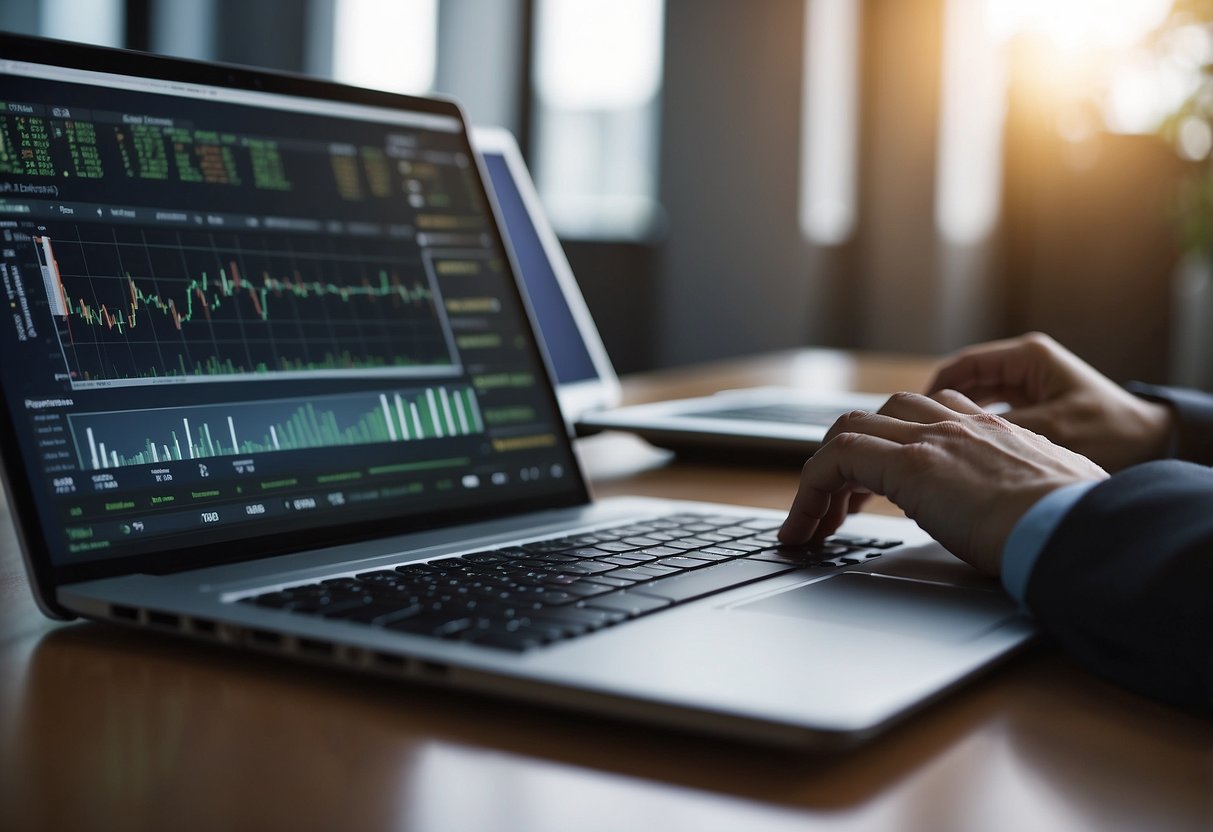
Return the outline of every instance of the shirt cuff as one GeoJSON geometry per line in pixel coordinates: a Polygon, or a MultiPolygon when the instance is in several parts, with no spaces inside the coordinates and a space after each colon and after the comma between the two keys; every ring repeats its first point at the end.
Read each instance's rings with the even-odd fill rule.
{"type": "Polygon", "coordinates": [[[1001,569],[1001,580],[1008,593],[1022,606],[1025,602],[1027,586],[1033,568],[1049,538],[1070,510],[1098,481],[1071,484],[1054,490],[1039,500],[1016,524],[1004,545],[1001,569]]]}

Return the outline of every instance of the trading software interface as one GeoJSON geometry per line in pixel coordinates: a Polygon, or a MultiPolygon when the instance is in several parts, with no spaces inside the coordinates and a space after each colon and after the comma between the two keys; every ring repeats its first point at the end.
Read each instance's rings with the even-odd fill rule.
{"type": "Polygon", "coordinates": [[[329,523],[407,515],[568,491],[572,469],[501,248],[458,120],[444,115],[114,76],[0,60],[0,294],[6,306],[0,325],[0,371],[55,563],[71,563],[329,523]]]}

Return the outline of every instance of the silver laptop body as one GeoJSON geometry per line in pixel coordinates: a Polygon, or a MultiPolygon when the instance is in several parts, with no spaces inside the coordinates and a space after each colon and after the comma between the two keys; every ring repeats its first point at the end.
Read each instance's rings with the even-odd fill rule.
{"type": "Polygon", "coordinates": [[[271,74],[0,35],[0,83],[8,108],[0,163],[3,290],[15,313],[0,331],[0,452],[31,584],[42,609],[55,618],[87,617],[337,667],[761,742],[846,745],[870,736],[1025,644],[1032,631],[996,586],[949,556],[908,521],[867,515],[847,521],[847,543],[808,556],[772,546],[778,512],[638,498],[592,503],[565,430],[476,158],[456,105],[271,74]],[[512,618],[534,641],[483,631],[478,620],[425,633],[351,619],[324,600],[425,571],[450,580],[448,596],[467,588],[448,567],[463,557],[512,571],[530,561],[584,591],[587,576],[618,582],[578,601],[548,584],[525,584],[527,603],[541,591],[569,617],[610,618],[609,626],[539,630],[537,612],[512,618]],[[747,583],[731,590],[718,585],[725,573],[747,583]]]}

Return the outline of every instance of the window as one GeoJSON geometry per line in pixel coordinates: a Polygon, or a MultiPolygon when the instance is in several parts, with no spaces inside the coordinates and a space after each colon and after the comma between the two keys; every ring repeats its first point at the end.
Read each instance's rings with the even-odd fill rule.
{"type": "Polygon", "coordinates": [[[1082,142],[1100,128],[1116,132],[1144,133],[1156,130],[1163,117],[1178,106],[1199,81],[1199,66],[1210,58],[1209,38],[1203,31],[1186,33],[1187,46],[1162,62],[1140,45],[1142,38],[1165,19],[1172,0],[947,0],[937,175],[936,222],[943,239],[958,246],[980,243],[993,229],[997,221],[1001,188],[1002,135],[1008,74],[1008,44],[1023,35],[1034,43],[1030,70],[1041,102],[1053,108],[1059,133],[1066,141],[1082,142]],[[1095,120],[1088,116],[1095,104],[1095,120]]]}
{"type": "Polygon", "coordinates": [[[535,170],[538,189],[557,231],[564,237],[634,239],[646,237],[657,220],[658,105],[662,79],[663,0],[539,0],[536,6],[536,46],[533,80],[535,95],[535,170]]]}
{"type": "Polygon", "coordinates": [[[991,32],[989,17],[991,2],[981,3],[970,0],[946,0],[942,64],[942,82],[936,173],[936,225],[944,240],[957,246],[976,245],[988,237],[997,223],[1001,198],[1003,130],[1006,99],[1005,63],[991,32]]]}
{"type": "Polygon", "coordinates": [[[48,37],[66,40],[118,47],[123,46],[124,8],[123,0],[44,0],[40,10],[39,33],[48,37]]]}
{"type": "Polygon", "coordinates": [[[435,79],[437,38],[437,0],[393,0],[389,3],[372,0],[336,0],[334,11],[333,52],[333,75],[336,80],[355,85],[413,94],[427,93],[432,87],[435,79]]]}
{"type": "Polygon", "coordinates": [[[859,0],[807,0],[805,22],[801,157],[800,220],[802,231],[810,241],[820,245],[837,245],[847,241],[854,229],[857,212],[857,161],[859,0]]]}

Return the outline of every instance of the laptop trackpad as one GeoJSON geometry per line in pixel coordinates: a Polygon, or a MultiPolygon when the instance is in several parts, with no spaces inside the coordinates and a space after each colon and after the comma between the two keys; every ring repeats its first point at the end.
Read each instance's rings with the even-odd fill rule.
{"type": "Polygon", "coordinates": [[[1014,603],[1001,594],[869,573],[846,573],[811,584],[799,586],[772,596],[740,605],[733,609],[795,617],[805,620],[862,627],[940,641],[966,641],[987,632],[1016,614],[1014,603]]]}

